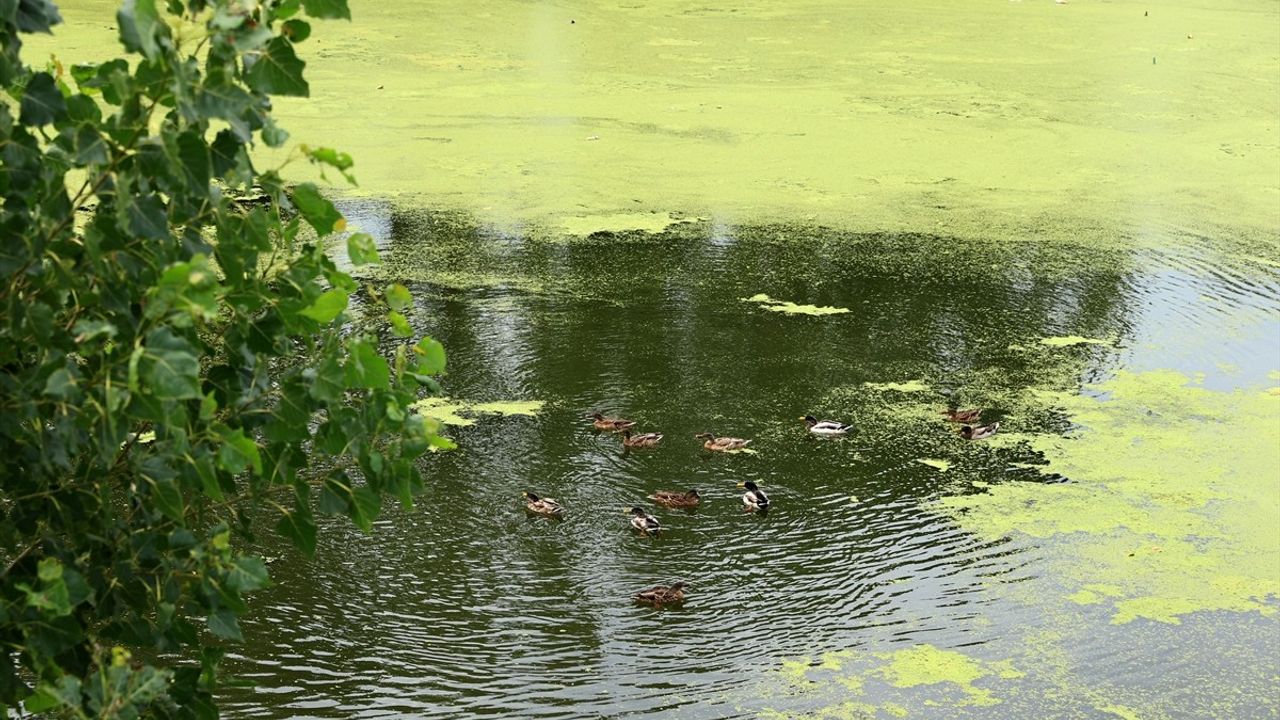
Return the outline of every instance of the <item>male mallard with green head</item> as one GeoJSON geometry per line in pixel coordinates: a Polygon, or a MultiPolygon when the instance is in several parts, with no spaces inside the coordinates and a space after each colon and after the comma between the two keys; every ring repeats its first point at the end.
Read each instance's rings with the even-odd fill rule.
{"type": "Polygon", "coordinates": [[[853,429],[853,425],[827,420],[818,420],[812,415],[807,415],[800,418],[805,424],[809,432],[818,435],[824,435],[829,436],[838,435],[842,435],[853,429]]]}
{"type": "Polygon", "coordinates": [[[685,508],[697,506],[700,502],[700,497],[699,492],[695,489],[691,489],[686,492],[675,491],[671,490],[660,490],[649,496],[653,500],[658,504],[674,508],[685,508]]]}
{"type": "Polygon", "coordinates": [[[650,448],[654,447],[662,440],[663,436],[661,433],[646,433],[633,435],[629,429],[622,430],[623,436],[623,446],[629,448],[650,448]]]}
{"type": "Polygon", "coordinates": [[[632,516],[631,521],[632,527],[647,535],[653,535],[658,533],[661,528],[660,524],[656,517],[647,513],[643,508],[636,506],[624,511],[632,516]]]}
{"type": "Polygon", "coordinates": [[[962,437],[968,440],[980,440],[988,438],[996,434],[1000,426],[999,422],[988,425],[975,427],[967,425],[961,428],[960,433],[962,437]]]}
{"type": "Polygon", "coordinates": [[[738,487],[745,488],[746,492],[742,496],[743,503],[747,510],[764,510],[770,508],[770,500],[766,494],[752,481],[747,481],[738,484],[738,487]]]}
{"type": "Polygon", "coordinates": [[[745,448],[752,441],[746,439],[727,437],[717,437],[710,433],[698,433],[694,437],[705,440],[703,447],[710,451],[726,452],[745,448]]]}
{"type": "Polygon", "coordinates": [[[597,412],[592,415],[594,427],[599,430],[614,432],[622,431],[635,425],[635,422],[619,418],[604,417],[601,413],[597,412]]]}
{"type": "Polygon", "coordinates": [[[657,607],[682,603],[685,598],[684,589],[688,584],[682,581],[678,581],[669,586],[658,586],[640,591],[634,595],[634,600],[638,603],[648,604],[657,607]]]}
{"type": "Polygon", "coordinates": [[[564,512],[564,508],[554,499],[541,497],[534,493],[525,491],[522,494],[526,501],[526,508],[531,512],[544,515],[560,517],[564,512]]]}

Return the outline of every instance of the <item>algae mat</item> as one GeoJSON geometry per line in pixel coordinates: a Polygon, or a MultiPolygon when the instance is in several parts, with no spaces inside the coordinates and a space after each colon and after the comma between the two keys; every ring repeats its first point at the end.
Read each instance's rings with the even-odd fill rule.
{"type": "MultiPolygon", "coordinates": [[[[355,3],[352,22],[323,22],[301,48],[314,94],[310,100],[280,99],[277,111],[297,142],[337,146],[354,154],[361,193],[474,212],[482,222],[517,228],[531,222],[563,231],[659,227],[674,218],[700,215],[731,223],[778,219],[820,222],[862,231],[926,231],[962,237],[1124,238],[1131,243],[1180,232],[1215,235],[1225,228],[1262,238],[1272,260],[1280,200],[1280,54],[1280,7],[1273,2],[984,2],[750,3],[715,8],[664,0],[613,7],[563,2],[355,3]]],[[[27,57],[54,51],[66,62],[93,58],[113,42],[111,2],[62,3],[67,23],[53,39],[34,38],[27,57]]]]}

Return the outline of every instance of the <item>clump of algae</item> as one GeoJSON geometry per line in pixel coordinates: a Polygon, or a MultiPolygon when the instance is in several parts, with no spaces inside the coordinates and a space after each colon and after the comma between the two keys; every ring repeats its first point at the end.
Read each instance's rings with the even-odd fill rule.
{"type": "Polygon", "coordinates": [[[1057,336],[1044,338],[1039,341],[1041,345],[1052,347],[1065,347],[1081,345],[1102,345],[1107,346],[1114,345],[1114,341],[1110,340],[1085,337],[1076,335],[1069,336],[1057,336]]]}
{"type": "Polygon", "coordinates": [[[965,528],[984,538],[1022,537],[1046,544],[1053,575],[1066,585],[1073,603],[1109,605],[1113,624],[1141,618],[1177,624],[1181,615],[1202,610],[1255,611],[1269,616],[1277,610],[1267,599],[1280,595],[1280,539],[1274,525],[1280,514],[1280,426],[1280,398],[1263,391],[1214,392],[1198,386],[1189,378],[1173,371],[1121,372],[1094,388],[1102,397],[1065,392],[1041,395],[1064,409],[1080,429],[1068,437],[1046,434],[1031,436],[1029,444],[1049,462],[1041,471],[1065,476],[1071,482],[1051,484],[1015,481],[991,487],[983,494],[947,497],[940,504],[965,528]]]}
{"type": "Polygon", "coordinates": [[[414,403],[411,408],[426,417],[434,419],[443,424],[460,427],[474,425],[475,421],[466,415],[479,415],[486,414],[536,416],[544,404],[542,401],[517,401],[471,402],[452,399],[444,397],[428,397],[414,403]]]}
{"type": "Polygon", "coordinates": [[[792,315],[802,315],[819,316],[849,313],[851,311],[847,308],[830,306],[818,306],[810,304],[802,305],[793,302],[774,299],[766,294],[759,294],[746,298],[740,298],[744,302],[750,302],[757,303],[762,309],[792,315]]]}

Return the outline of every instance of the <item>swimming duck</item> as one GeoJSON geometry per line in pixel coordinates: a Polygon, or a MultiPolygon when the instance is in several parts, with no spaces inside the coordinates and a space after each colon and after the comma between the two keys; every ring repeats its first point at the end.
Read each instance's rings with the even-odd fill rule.
{"type": "Polygon", "coordinates": [[[813,415],[807,415],[799,419],[803,420],[809,432],[819,435],[841,435],[854,428],[852,424],[846,424],[834,421],[826,420],[819,421],[813,415]]]}
{"type": "Polygon", "coordinates": [[[1000,426],[999,422],[988,425],[975,427],[967,425],[961,428],[960,435],[967,440],[979,440],[988,438],[996,434],[1000,426]]]}
{"type": "Polygon", "coordinates": [[[941,413],[946,416],[948,421],[958,423],[971,424],[977,422],[981,415],[981,409],[962,409],[948,408],[941,413]]]}
{"type": "Polygon", "coordinates": [[[646,433],[635,435],[628,429],[623,430],[623,446],[630,448],[650,448],[654,447],[662,440],[663,436],[661,433],[646,433]]]}
{"type": "Polygon", "coordinates": [[[526,501],[526,506],[529,511],[539,514],[551,516],[561,516],[564,512],[564,508],[556,500],[549,498],[543,498],[532,492],[523,492],[522,494],[526,501]]]}
{"type": "Polygon", "coordinates": [[[634,426],[636,422],[618,418],[608,418],[597,412],[592,414],[593,420],[593,424],[596,429],[614,432],[618,432],[634,426]]]}
{"type": "Polygon", "coordinates": [[[742,497],[743,502],[747,509],[752,510],[762,510],[767,509],[770,505],[770,501],[766,494],[752,481],[746,481],[743,483],[739,483],[738,487],[745,488],[746,490],[742,497]]]}
{"type": "Polygon", "coordinates": [[[637,507],[632,507],[625,512],[632,515],[631,521],[631,525],[638,530],[649,535],[656,534],[660,531],[661,527],[657,518],[647,513],[643,508],[637,507]]]}
{"type": "Polygon", "coordinates": [[[671,604],[679,604],[685,600],[684,589],[688,585],[682,581],[678,581],[669,586],[658,586],[640,591],[634,595],[634,600],[639,603],[649,604],[658,607],[671,604]]]}
{"type": "Polygon", "coordinates": [[[705,439],[703,447],[709,450],[723,452],[745,448],[752,441],[744,439],[728,437],[717,437],[710,433],[699,433],[694,436],[700,439],[705,439]]]}
{"type": "Polygon", "coordinates": [[[653,500],[657,503],[668,507],[679,508],[696,507],[700,502],[700,497],[699,492],[695,489],[691,489],[686,492],[675,491],[671,490],[660,490],[649,496],[653,500]]]}

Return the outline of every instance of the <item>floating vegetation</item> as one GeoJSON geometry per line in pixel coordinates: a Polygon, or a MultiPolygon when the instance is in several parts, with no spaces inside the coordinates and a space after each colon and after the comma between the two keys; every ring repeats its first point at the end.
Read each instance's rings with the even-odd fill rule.
{"type": "Polygon", "coordinates": [[[464,415],[473,415],[493,414],[507,416],[511,415],[536,416],[544,405],[543,401],[516,401],[470,402],[441,397],[429,397],[416,402],[410,407],[425,417],[434,419],[443,424],[460,427],[475,425],[475,420],[464,415]]]}
{"type": "Polygon", "coordinates": [[[926,384],[917,380],[911,380],[899,383],[893,382],[881,383],[867,382],[863,385],[869,388],[882,391],[892,391],[906,393],[928,392],[931,388],[926,384]]]}
{"type": "Polygon", "coordinates": [[[952,463],[946,460],[926,458],[921,458],[916,460],[916,462],[938,469],[941,472],[945,472],[952,467],[952,463]]]}
{"type": "Polygon", "coordinates": [[[1065,347],[1083,345],[1096,345],[1113,346],[1115,341],[1111,340],[1092,338],[1072,335],[1074,336],[1065,336],[1047,337],[1040,340],[1040,344],[1051,347],[1065,347]]]}
{"type": "Polygon", "coordinates": [[[758,303],[763,309],[786,314],[821,316],[826,315],[843,314],[851,311],[846,308],[829,306],[801,305],[792,302],[779,300],[772,298],[766,294],[758,294],[747,298],[741,298],[742,301],[758,303]]]}

